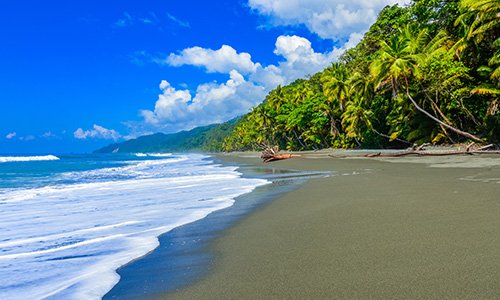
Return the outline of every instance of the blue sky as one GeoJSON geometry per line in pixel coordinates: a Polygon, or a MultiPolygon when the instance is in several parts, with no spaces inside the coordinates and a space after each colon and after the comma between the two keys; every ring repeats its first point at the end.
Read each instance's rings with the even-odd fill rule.
{"type": "Polygon", "coordinates": [[[397,0],[299,0],[293,1],[279,0],[141,1],[125,0],[107,1],[85,0],[63,1],[19,0],[0,2],[0,105],[0,153],[54,153],[87,152],[109,143],[155,132],[172,132],[223,121],[245,113],[262,101],[266,93],[278,84],[284,84],[321,70],[337,58],[343,50],[357,43],[384,5],[402,2],[397,0]]]}

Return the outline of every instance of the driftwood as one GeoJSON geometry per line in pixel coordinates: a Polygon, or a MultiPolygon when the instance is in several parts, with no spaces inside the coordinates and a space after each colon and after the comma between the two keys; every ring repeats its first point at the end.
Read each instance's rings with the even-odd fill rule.
{"type": "Polygon", "coordinates": [[[261,159],[262,159],[264,163],[266,163],[279,160],[287,159],[295,157],[297,157],[300,155],[287,154],[279,153],[279,149],[276,145],[275,147],[265,147],[263,151],[262,150],[261,159]]]}
{"type": "Polygon", "coordinates": [[[473,150],[469,151],[465,150],[463,151],[459,150],[443,151],[424,151],[412,150],[403,151],[394,153],[382,153],[380,152],[367,154],[363,157],[398,157],[411,155],[422,156],[440,156],[461,155],[465,155],[486,154],[500,154],[500,151],[488,150],[473,150]]]}
{"type": "MultiPolygon", "coordinates": [[[[492,144],[480,147],[479,147],[474,143],[470,143],[472,144],[468,144],[464,150],[435,151],[426,151],[424,148],[430,144],[423,144],[419,146],[415,146],[406,150],[398,152],[390,153],[386,153],[378,152],[370,153],[360,156],[369,158],[376,157],[398,157],[414,155],[415,156],[439,156],[462,155],[467,155],[490,154],[500,154],[500,150],[486,150],[494,147],[494,145],[492,144]]],[[[339,156],[329,155],[330,157],[339,158],[344,158],[350,156],[339,156]]]]}

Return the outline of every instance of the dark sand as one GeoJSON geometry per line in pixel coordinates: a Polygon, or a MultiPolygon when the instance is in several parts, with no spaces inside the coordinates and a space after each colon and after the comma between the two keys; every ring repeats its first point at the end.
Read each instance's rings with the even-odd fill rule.
{"type": "MultiPolygon", "coordinates": [[[[258,166],[252,165],[239,165],[239,171],[249,178],[263,178],[269,180],[270,184],[258,187],[254,191],[236,198],[233,206],[213,212],[203,219],[175,228],[159,237],[160,245],[152,252],[121,267],[117,271],[120,276],[119,281],[102,299],[150,299],[184,287],[210,272],[215,253],[209,249],[215,239],[248,215],[264,206],[282,194],[296,189],[310,178],[317,176],[325,176],[321,173],[315,175],[310,172],[292,171],[274,168],[273,165],[258,166]]],[[[219,160],[215,160],[216,163],[224,163],[219,160]]]]}
{"type": "MultiPolygon", "coordinates": [[[[281,298],[304,299],[331,298],[356,299],[362,298],[393,299],[399,298],[442,299],[500,299],[500,159],[468,157],[386,159],[392,162],[372,159],[331,159],[320,153],[275,163],[279,167],[292,169],[336,172],[335,176],[310,180],[298,190],[288,193],[247,217],[216,239],[210,249],[217,255],[211,271],[194,284],[162,297],[170,299],[257,299],[281,298]]],[[[248,154],[222,156],[223,160],[260,164],[256,158],[248,154]]]]}

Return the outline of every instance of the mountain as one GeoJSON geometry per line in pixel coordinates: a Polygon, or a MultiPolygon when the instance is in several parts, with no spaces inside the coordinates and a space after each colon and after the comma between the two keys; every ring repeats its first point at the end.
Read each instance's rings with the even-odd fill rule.
{"type": "Polygon", "coordinates": [[[148,153],[155,152],[172,152],[195,151],[220,151],[225,137],[231,133],[238,119],[234,119],[221,124],[214,124],[202,127],[198,127],[188,131],[183,131],[171,134],[158,133],[150,135],[146,135],[119,143],[115,143],[94,151],[94,153],[129,153],[144,152],[148,153]]]}

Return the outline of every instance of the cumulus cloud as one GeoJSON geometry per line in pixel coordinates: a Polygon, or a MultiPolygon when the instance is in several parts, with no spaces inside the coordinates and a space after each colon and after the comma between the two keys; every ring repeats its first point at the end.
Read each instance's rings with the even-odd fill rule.
{"type": "MultiPolygon", "coordinates": [[[[282,84],[286,84],[298,78],[304,77],[306,75],[315,73],[323,69],[338,57],[335,51],[324,53],[315,52],[310,41],[305,38],[294,35],[292,36],[279,36],[276,41],[274,53],[279,56],[283,56],[284,60],[280,61],[277,66],[269,66],[263,70],[277,75],[275,71],[279,70],[279,73],[282,78],[282,84]]],[[[256,75],[253,80],[263,80],[256,75]]],[[[265,86],[266,82],[261,81],[265,86]]],[[[265,77],[270,75],[264,75],[265,77]]]]}
{"type": "Polygon", "coordinates": [[[212,82],[199,85],[194,92],[173,87],[168,81],[164,80],[160,83],[161,94],[159,95],[153,110],[142,110],[140,114],[149,128],[171,132],[184,129],[190,129],[197,126],[223,122],[246,113],[264,99],[266,94],[278,85],[285,85],[297,79],[322,70],[339,57],[347,47],[355,45],[360,39],[361,35],[352,34],[349,41],[342,48],[334,48],[330,51],[325,53],[316,52],[308,39],[294,35],[290,36],[280,36],[276,39],[274,54],[282,58],[278,63],[265,66],[258,62],[253,62],[249,53],[240,53],[230,46],[225,45],[216,50],[199,47],[186,48],[177,54],[171,54],[160,62],[173,66],[191,65],[205,68],[205,72],[227,74],[229,79],[223,83],[212,82]]]}
{"type": "Polygon", "coordinates": [[[224,83],[219,84],[215,83],[209,83],[198,85],[194,97],[189,90],[182,90],[176,89],[164,80],[160,83],[160,88],[163,92],[159,96],[155,106],[154,110],[142,110],[141,114],[147,124],[168,131],[175,131],[213,123],[219,123],[245,113],[262,100],[265,95],[265,89],[261,86],[256,85],[251,82],[246,81],[243,76],[236,69],[229,72],[229,79],[224,83]]]}
{"type": "Polygon", "coordinates": [[[222,122],[245,113],[262,101],[267,93],[278,85],[285,85],[299,78],[317,73],[339,58],[344,51],[356,45],[362,38],[364,33],[375,20],[378,13],[385,5],[404,4],[408,0],[353,0],[349,2],[337,0],[248,0],[249,7],[258,13],[267,17],[270,26],[286,26],[303,25],[321,38],[337,41],[338,46],[324,52],[316,52],[308,39],[294,35],[283,35],[276,38],[274,54],[280,58],[277,63],[266,65],[254,61],[248,52],[240,52],[228,45],[223,45],[218,49],[210,49],[197,46],[184,49],[176,53],[169,54],[166,58],[148,57],[149,61],[175,67],[188,65],[202,68],[209,73],[227,74],[229,78],[226,82],[220,83],[212,82],[199,85],[195,91],[174,87],[167,81],[162,81],[160,85],[161,92],[153,110],[144,109],[140,113],[146,124],[144,130],[162,130],[171,132],[208,124],[222,122]]]}
{"type": "Polygon", "coordinates": [[[5,137],[6,139],[10,139],[14,138],[17,134],[16,132],[10,132],[12,133],[8,133],[5,137]]]}
{"type": "Polygon", "coordinates": [[[121,134],[120,134],[116,131],[112,129],[107,129],[101,126],[94,124],[93,129],[89,130],[83,130],[82,128],[78,128],[73,134],[76,139],[98,138],[100,139],[115,140],[115,141],[121,138],[121,134]]]}
{"type": "Polygon", "coordinates": [[[198,47],[193,47],[184,49],[178,54],[170,54],[165,61],[166,64],[173,66],[191,65],[205,68],[209,72],[227,73],[232,70],[236,70],[241,73],[244,74],[255,72],[257,65],[252,62],[251,55],[245,52],[239,53],[233,48],[227,45],[223,45],[220,49],[216,50],[209,49],[198,47]]]}
{"type": "Polygon", "coordinates": [[[314,74],[322,70],[334,61],[336,61],[345,50],[357,44],[362,37],[362,35],[352,34],[348,42],[339,48],[333,48],[331,51],[323,53],[316,52],[312,47],[311,42],[305,38],[294,35],[292,36],[279,36],[276,41],[274,53],[284,58],[275,65],[261,66],[259,63],[257,69],[254,73],[250,75],[250,80],[263,86],[269,91],[275,88],[278,84],[285,85],[299,78],[314,74]]]}
{"type": "Polygon", "coordinates": [[[378,12],[386,5],[400,4],[402,5],[408,2],[408,0],[353,0],[349,1],[337,0],[249,0],[248,3],[250,7],[258,13],[267,17],[270,25],[275,26],[305,25],[309,31],[313,32],[323,39],[344,40],[348,38],[353,33],[363,34],[376,19],[378,12]]]}

